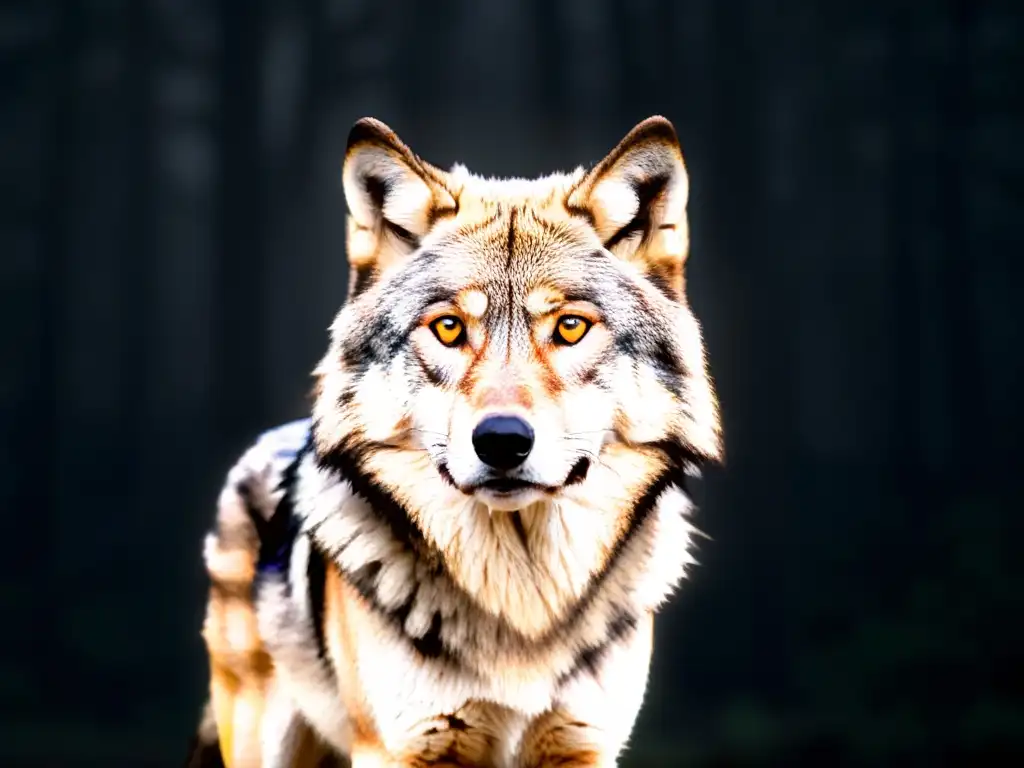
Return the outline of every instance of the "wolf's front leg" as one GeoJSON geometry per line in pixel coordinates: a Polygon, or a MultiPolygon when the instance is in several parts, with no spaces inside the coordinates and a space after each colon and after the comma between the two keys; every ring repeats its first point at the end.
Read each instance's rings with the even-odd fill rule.
{"type": "Polygon", "coordinates": [[[503,768],[509,764],[511,735],[509,730],[514,718],[509,711],[495,705],[471,702],[454,711],[418,720],[403,727],[400,731],[383,734],[383,740],[372,743],[358,740],[352,745],[352,768],[503,768]]]}
{"type": "Polygon", "coordinates": [[[514,768],[581,768],[588,767],[613,768],[630,735],[642,702],[647,680],[652,644],[652,616],[646,615],[630,630],[604,648],[594,667],[582,669],[563,687],[553,708],[530,723],[522,737],[514,768]]]}
{"type": "Polygon", "coordinates": [[[346,759],[334,753],[330,746],[315,733],[312,727],[298,710],[291,698],[275,678],[268,689],[267,698],[260,727],[261,755],[260,768],[340,768],[347,765],[346,759]]]}
{"type": "Polygon", "coordinates": [[[580,768],[595,766],[610,768],[615,765],[615,752],[609,755],[601,744],[603,740],[599,731],[585,722],[577,719],[564,710],[552,710],[533,721],[523,736],[515,768],[546,768],[557,766],[580,768]]]}

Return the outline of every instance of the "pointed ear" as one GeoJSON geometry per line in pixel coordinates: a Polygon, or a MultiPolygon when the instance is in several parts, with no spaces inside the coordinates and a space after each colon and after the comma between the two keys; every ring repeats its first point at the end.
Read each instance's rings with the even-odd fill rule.
{"type": "Polygon", "coordinates": [[[672,124],[664,117],[654,116],[638,124],[626,136],[602,161],[595,166],[569,194],[565,204],[570,211],[584,215],[591,221],[605,247],[619,257],[636,265],[643,273],[672,298],[677,299],[683,294],[682,271],[689,245],[686,211],[688,196],[688,179],[676,133],[672,124]]]}
{"type": "Polygon", "coordinates": [[[420,240],[440,216],[457,212],[457,201],[447,187],[447,175],[416,156],[387,125],[373,118],[363,118],[355,123],[349,134],[343,170],[343,188],[348,209],[347,252],[352,271],[349,282],[349,297],[359,294],[384,270],[417,248],[420,240]]]}

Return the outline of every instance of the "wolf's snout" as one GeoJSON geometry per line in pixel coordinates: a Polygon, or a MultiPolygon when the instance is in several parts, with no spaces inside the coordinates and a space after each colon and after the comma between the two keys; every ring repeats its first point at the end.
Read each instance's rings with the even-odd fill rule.
{"type": "Polygon", "coordinates": [[[472,442],[476,453],[481,461],[495,469],[504,470],[512,469],[522,464],[528,456],[534,444],[534,433],[532,427],[524,420],[516,416],[495,415],[484,418],[475,428],[472,435],[472,442]]]}

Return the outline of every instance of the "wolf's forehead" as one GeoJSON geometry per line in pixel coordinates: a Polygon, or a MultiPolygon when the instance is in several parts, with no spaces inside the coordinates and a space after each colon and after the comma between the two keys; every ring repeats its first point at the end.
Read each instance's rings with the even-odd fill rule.
{"type": "Polygon", "coordinates": [[[513,307],[525,307],[530,314],[541,315],[570,300],[580,297],[598,284],[607,283],[608,257],[595,248],[563,243],[513,244],[493,242],[490,247],[467,248],[463,246],[441,255],[436,269],[456,305],[468,316],[478,318],[513,307]]]}
{"type": "Polygon", "coordinates": [[[588,222],[570,214],[560,205],[511,204],[499,201],[478,202],[479,210],[460,211],[456,218],[442,223],[424,245],[430,250],[437,252],[453,274],[464,275],[482,283],[521,286],[547,278],[554,279],[571,274],[578,265],[577,253],[601,250],[600,240],[588,222]]]}

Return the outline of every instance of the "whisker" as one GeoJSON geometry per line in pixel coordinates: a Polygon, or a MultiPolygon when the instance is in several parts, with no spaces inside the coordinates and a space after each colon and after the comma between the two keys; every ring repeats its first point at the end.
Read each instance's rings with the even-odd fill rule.
{"type": "Polygon", "coordinates": [[[621,481],[623,480],[622,476],[616,469],[603,460],[599,453],[591,450],[574,448],[571,452],[575,457],[584,457],[613,473],[621,481]]]}
{"type": "Polygon", "coordinates": [[[446,441],[448,439],[448,435],[445,433],[432,430],[428,430],[416,427],[409,427],[408,431],[443,437],[446,441]]]}
{"type": "Polygon", "coordinates": [[[378,448],[400,450],[416,453],[428,453],[430,449],[410,445],[384,441],[368,441],[366,445],[378,448]]]}

